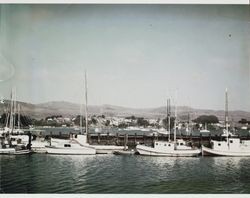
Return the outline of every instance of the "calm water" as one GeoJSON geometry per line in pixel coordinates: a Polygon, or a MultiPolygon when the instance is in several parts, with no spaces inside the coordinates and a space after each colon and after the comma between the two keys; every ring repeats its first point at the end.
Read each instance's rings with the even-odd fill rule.
{"type": "Polygon", "coordinates": [[[1,192],[8,193],[250,193],[250,158],[244,158],[208,157],[186,158],[150,157],[140,156],[123,156],[107,155],[85,156],[64,156],[40,154],[34,154],[29,156],[0,156],[1,170],[0,168],[1,176],[1,192]]]}

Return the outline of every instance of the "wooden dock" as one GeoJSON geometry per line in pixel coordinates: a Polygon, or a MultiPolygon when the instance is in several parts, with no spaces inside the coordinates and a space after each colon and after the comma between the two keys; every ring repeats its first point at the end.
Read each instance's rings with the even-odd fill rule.
{"type": "MultiPolygon", "coordinates": [[[[97,133],[93,134],[93,133],[88,135],[88,141],[90,144],[97,145],[116,145],[123,146],[127,145],[130,148],[135,148],[137,144],[139,144],[152,145],[156,140],[163,141],[168,141],[168,135],[137,135],[136,133],[131,135],[132,134],[118,134],[120,133],[112,134],[107,133],[105,134],[97,133]]],[[[191,134],[189,135],[177,135],[177,139],[182,139],[186,141],[191,145],[198,147],[201,147],[201,145],[209,146],[211,140],[222,140],[226,138],[218,135],[204,135],[200,134],[198,137],[191,134]]],[[[65,134],[59,133],[59,135],[55,135],[51,134],[46,136],[46,138],[51,138],[49,137],[57,138],[68,139],[70,135],[69,134],[65,134]]],[[[250,140],[250,136],[248,135],[246,136],[237,136],[242,140],[250,140]]],[[[173,140],[173,135],[172,133],[170,139],[173,140]]]]}

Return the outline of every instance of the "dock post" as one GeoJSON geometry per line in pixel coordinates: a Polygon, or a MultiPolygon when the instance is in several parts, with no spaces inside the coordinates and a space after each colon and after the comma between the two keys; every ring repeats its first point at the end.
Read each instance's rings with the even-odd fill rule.
{"type": "Polygon", "coordinates": [[[59,132],[59,136],[61,139],[62,135],[62,132],[59,132]]]}
{"type": "Polygon", "coordinates": [[[92,144],[92,138],[91,134],[88,133],[87,137],[88,139],[88,143],[91,144],[92,144]]]}
{"type": "Polygon", "coordinates": [[[28,142],[27,149],[30,150],[31,150],[31,140],[32,136],[31,138],[32,135],[30,131],[28,133],[28,139],[29,137],[28,142]]]}
{"type": "Polygon", "coordinates": [[[202,134],[200,134],[199,146],[201,147],[202,143],[202,134]]]}
{"type": "Polygon", "coordinates": [[[98,133],[98,141],[97,139],[99,145],[100,143],[100,133],[98,133]]]}
{"type": "Polygon", "coordinates": [[[52,131],[50,131],[50,138],[52,135],[52,131]]]}
{"type": "Polygon", "coordinates": [[[135,133],[134,136],[134,144],[136,147],[137,139],[137,133],[135,133]]]}
{"type": "Polygon", "coordinates": [[[210,148],[211,146],[211,132],[209,135],[209,144],[208,144],[210,148]]]}
{"type": "Polygon", "coordinates": [[[124,137],[124,150],[126,150],[128,138],[128,134],[125,134],[124,137]]]}
{"type": "Polygon", "coordinates": [[[117,132],[116,135],[116,144],[119,145],[119,136],[117,132]]]}
{"type": "Polygon", "coordinates": [[[109,144],[109,132],[107,132],[106,142],[107,140],[106,144],[110,145],[109,144]]]}
{"type": "Polygon", "coordinates": [[[155,138],[155,134],[153,134],[152,143],[153,146],[154,144],[155,138]]]}
{"type": "Polygon", "coordinates": [[[145,144],[145,133],[143,133],[143,144],[145,144]]]}

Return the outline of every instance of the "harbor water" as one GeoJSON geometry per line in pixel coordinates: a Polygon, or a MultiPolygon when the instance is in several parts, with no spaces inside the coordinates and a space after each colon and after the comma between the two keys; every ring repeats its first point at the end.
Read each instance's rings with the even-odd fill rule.
{"type": "Polygon", "coordinates": [[[201,157],[187,158],[183,157],[179,158],[171,157],[149,157],[137,155],[127,156],[118,156],[110,154],[106,155],[82,156],[70,156],[39,154],[14,156],[0,156],[0,161],[1,165],[0,172],[0,187],[1,193],[118,193],[185,193],[250,193],[250,158],[245,157],[201,157]]]}

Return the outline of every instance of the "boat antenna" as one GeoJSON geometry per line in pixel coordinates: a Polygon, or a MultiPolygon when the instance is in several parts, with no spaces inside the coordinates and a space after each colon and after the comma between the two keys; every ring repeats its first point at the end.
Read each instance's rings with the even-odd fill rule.
{"type": "Polygon", "coordinates": [[[86,143],[88,143],[88,106],[87,108],[88,102],[87,87],[87,78],[86,69],[85,72],[85,116],[86,128],[85,126],[86,130],[86,143]]]}

